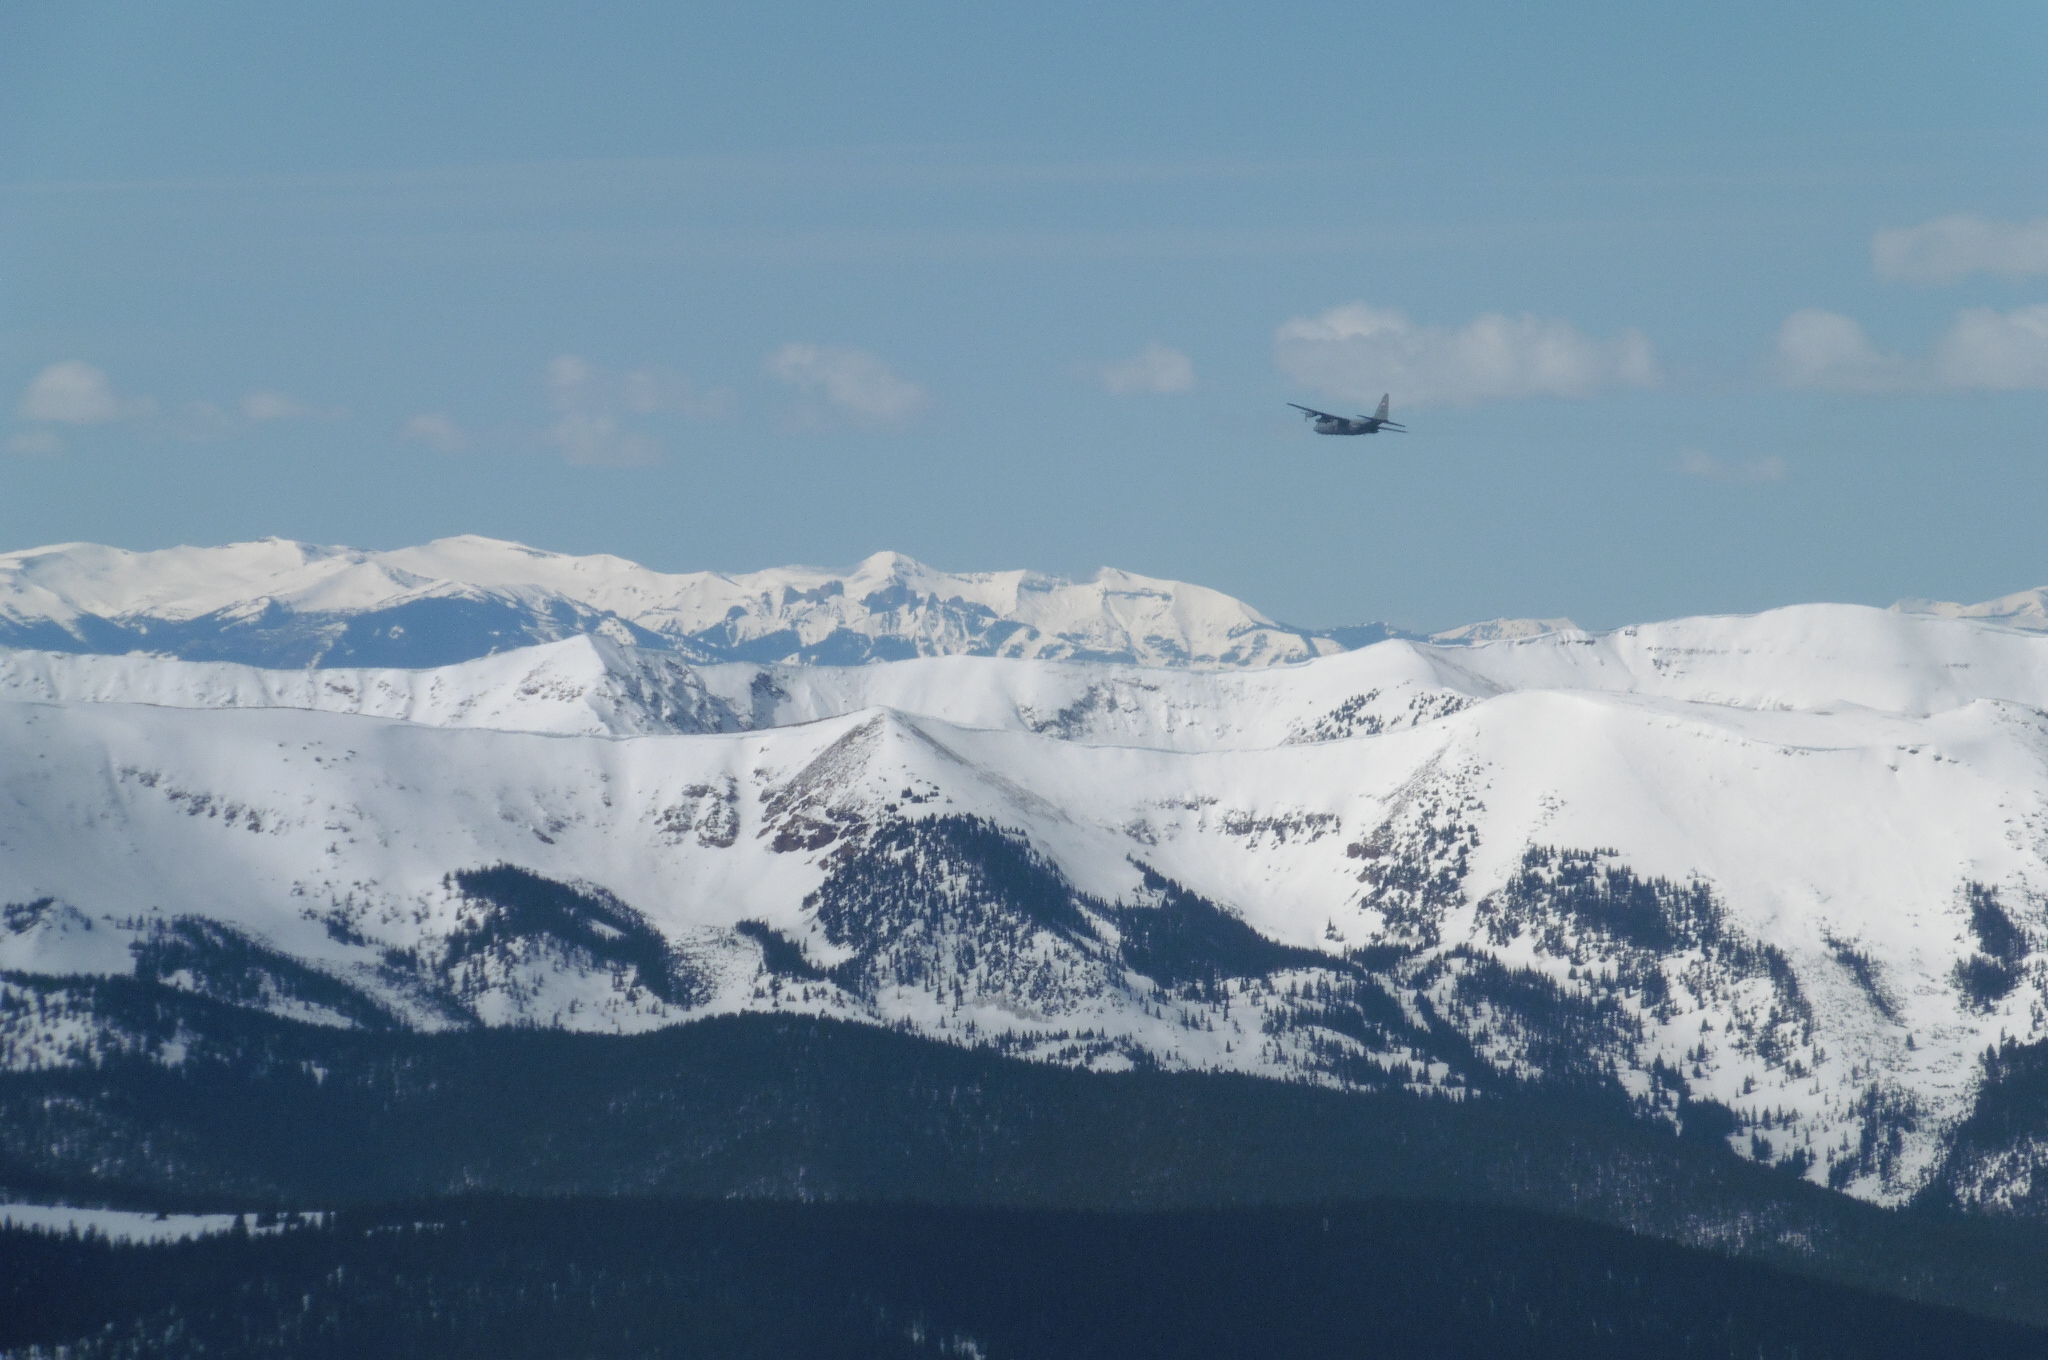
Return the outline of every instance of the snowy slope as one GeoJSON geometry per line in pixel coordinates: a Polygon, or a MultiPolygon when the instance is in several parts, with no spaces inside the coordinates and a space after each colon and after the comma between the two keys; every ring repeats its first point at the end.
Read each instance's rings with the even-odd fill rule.
{"type": "Polygon", "coordinates": [[[988,726],[1098,742],[1193,750],[1309,740],[1317,722],[1365,688],[1376,692],[1368,705],[1347,711],[1346,721],[1400,725],[1467,702],[1464,692],[1450,690],[1428,653],[1394,643],[1355,653],[1347,666],[1218,671],[945,656],[861,667],[764,666],[741,663],[690,665],[668,651],[620,646],[601,636],[579,636],[427,670],[340,667],[270,670],[233,663],[0,649],[0,698],[68,702],[131,702],[183,708],[295,708],[393,718],[432,725],[596,735],[735,731],[813,721],[875,707],[892,707],[970,726],[988,726]]]}
{"type": "MultiPolygon", "coordinates": [[[[1301,960],[1203,999],[1122,971],[1106,947],[1040,932],[1021,949],[1060,980],[942,960],[920,974],[777,990],[742,922],[757,921],[798,943],[819,969],[849,962],[867,945],[819,919],[846,854],[906,820],[973,814],[1022,832],[1081,895],[1134,909],[1147,901],[1143,866],[1195,891],[1282,946],[1325,953],[1330,977],[1358,945],[1395,946],[1376,966],[1391,990],[1426,997],[1507,1071],[1545,1071],[1545,1022],[1473,962],[1489,958],[1552,980],[1560,1001],[1614,1022],[1573,1061],[1612,1065],[1639,1098],[1655,1101],[1655,1066],[1689,1073],[1690,1096],[1772,1116],[1770,1156],[1811,1149],[1819,1175],[1858,1146],[1872,1094],[1911,1113],[1915,1138],[1851,1179],[1869,1194],[1902,1194],[1928,1171],[1938,1129],[1971,1095],[1975,1056],[2001,1032],[2031,1034],[2041,995],[2033,972],[1988,1000],[1963,991],[1956,970],[1982,950],[1967,885],[1983,884],[2031,943],[2042,931],[2048,740],[2038,711],[1983,700],[1925,719],[1874,713],[1774,713],[1580,690],[1509,694],[1417,728],[1313,745],[1194,753],[1093,746],[877,711],[750,734],[615,739],[447,729],[304,711],[204,711],[112,704],[0,705],[0,900],[12,903],[0,963],[34,973],[125,971],[192,918],[223,924],[286,959],[352,985],[415,1024],[528,1021],[623,1030],[752,1006],[802,1006],[1055,1055],[1079,1031],[1108,1037],[1099,1063],[1139,1050],[1169,1064],[1316,1072],[1297,1029],[1269,1030],[1287,988],[1317,975],[1301,960]],[[662,997],[626,966],[543,941],[464,961],[474,976],[393,969],[392,956],[432,959],[454,951],[471,907],[448,876],[498,863],[616,896],[690,963],[694,991],[662,997]],[[1653,939],[1529,888],[1531,847],[1615,853],[1584,865],[1698,886],[1721,914],[1715,937],[1653,939]]],[[[340,1024],[348,1012],[283,976],[270,1008],[340,1024]]],[[[1108,946],[1126,925],[1116,916],[1094,932],[1108,946]]]]}
{"type": "Polygon", "coordinates": [[[144,651],[272,665],[436,665],[586,632],[711,659],[845,664],[927,655],[1066,657],[1194,666],[1263,666],[1342,650],[1334,637],[1287,627],[1214,590],[1105,568],[1080,581],[1021,571],[951,575],[893,553],[877,553],[846,573],[794,567],[733,575],[709,572],[665,575],[612,556],[567,556],[473,535],[387,552],[316,546],[282,540],[142,553],[74,543],[0,555],[0,643],[67,651],[144,651]]]}
{"type": "Polygon", "coordinates": [[[858,667],[686,663],[669,651],[626,647],[592,634],[425,670],[338,667],[277,671],[229,663],[0,649],[0,699],[142,703],[197,708],[287,707],[395,718],[434,725],[611,735],[732,731],[813,721],[883,706],[956,724],[1036,733],[1091,743],[1185,750],[1273,746],[1365,735],[1428,722],[1476,702],[1522,690],[1589,690],[1766,710],[1808,710],[1847,706],[1922,716],[1988,698],[2048,708],[2048,650],[2037,637],[1967,621],[1848,606],[1817,604],[1752,615],[1686,619],[1595,634],[1572,630],[1485,643],[1444,645],[1395,639],[1305,665],[1209,671],[1096,663],[936,657],[858,667]]]}
{"type": "Polygon", "coordinates": [[[270,670],[228,662],[190,662],[139,654],[114,656],[0,649],[0,699],[135,703],[184,708],[290,708],[401,719],[424,724],[572,734],[634,734],[733,730],[752,723],[709,692],[699,671],[669,652],[621,647],[600,636],[579,635],[562,641],[503,652],[444,667],[419,670],[341,667],[270,670]]]}
{"type": "MultiPolygon", "coordinates": [[[[135,656],[0,652],[0,969],[50,976],[127,972],[322,1024],[549,1024],[617,1032],[743,1009],[806,1009],[1103,1069],[1139,1062],[1456,1091],[1505,1075],[1616,1084],[1647,1113],[1718,1129],[1740,1151],[1890,1202],[1926,1184],[1979,1091],[1985,1047],[2048,1028],[2048,637],[1965,616],[1806,605],[1750,617],[1687,619],[1596,634],[1565,628],[1454,646],[1396,640],[1287,667],[1209,669],[949,656],[849,668],[712,663],[587,635],[431,669],[276,670],[135,656]]],[[[134,1044],[57,991],[0,979],[0,1062],[69,1063],[134,1044]]],[[[1939,1172],[1985,1204],[2020,1193],[2048,1160],[2048,1137],[1939,1172]]]]}

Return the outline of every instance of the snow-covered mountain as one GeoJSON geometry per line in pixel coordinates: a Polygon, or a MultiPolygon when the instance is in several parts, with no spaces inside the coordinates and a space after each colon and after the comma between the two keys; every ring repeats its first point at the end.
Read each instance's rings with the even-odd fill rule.
{"type": "Polygon", "coordinates": [[[1897,611],[1953,618],[1966,618],[2032,632],[2048,632],[2048,587],[2039,587],[1975,604],[1964,604],[1914,599],[1900,601],[1892,607],[1897,611]]]}
{"type": "Polygon", "coordinates": [[[613,556],[567,556],[467,535],[386,553],[272,540],[219,547],[135,552],[73,543],[0,555],[0,644],[72,652],[144,652],[281,667],[348,665],[431,667],[580,634],[676,652],[689,659],[842,665],[932,655],[1068,658],[1201,667],[1264,666],[1307,659],[1394,634],[1379,624],[1314,633],[1280,624],[1219,591],[1107,569],[1079,581],[1024,571],[960,574],[936,571],[897,553],[877,553],[845,573],[793,566],[745,574],[662,574],[613,556]]]}
{"type": "Polygon", "coordinates": [[[1770,711],[1857,707],[1921,717],[1986,699],[2048,704],[2048,653],[2039,637],[1970,622],[1849,606],[1821,605],[1635,626],[1602,634],[1559,628],[1482,645],[1401,639],[1305,665],[1210,671],[1088,662],[936,657],[858,667],[688,663],[669,651],[628,647],[588,634],[436,668],[269,670],[233,663],[0,649],[0,699],[145,704],[184,708],[289,708],[390,718],[429,725],[610,736],[739,732],[890,708],[962,725],[1045,735],[1094,744],[1191,751],[1297,745],[1420,725],[1475,703],[1520,690],[1592,691],[1770,711]]]}
{"type": "MultiPolygon", "coordinates": [[[[1820,605],[1590,633],[1559,625],[1480,642],[1398,639],[1289,666],[1220,668],[941,655],[856,667],[691,662],[674,647],[638,648],[596,631],[430,669],[275,669],[147,656],[0,651],[0,969],[0,1056],[20,1068],[138,1045],[175,1060],[176,1040],[139,1039],[35,976],[126,973],[320,1023],[430,1027],[523,1022],[623,1032],[740,1010],[813,1011],[1092,1068],[1155,1064],[1459,1093],[1510,1077],[1610,1087],[1644,1110],[1870,1198],[1895,1202],[1934,1182],[1989,1208],[2024,1200],[2048,1152],[2048,1130],[1951,1139],[2015,1056],[1987,1066],[1987,1046],[2043,1040],[2048,1007],[2048,637],[1964,614],[1820,605]]],[[[208,596],[197,574],[173,593],[203,603],[246,591],[239,580],[208,596]]]]}

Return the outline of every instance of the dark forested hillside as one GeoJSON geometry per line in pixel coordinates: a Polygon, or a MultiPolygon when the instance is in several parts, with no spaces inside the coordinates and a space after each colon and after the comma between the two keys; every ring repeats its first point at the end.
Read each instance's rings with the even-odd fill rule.
{"type": "Polygon", "coordinates": [[[1491,1207],[1401,1201],[1126,1214],[858,1205],[468,1200],[340,1214],[325,1227],[146,1248],[17,1233],[0,1233],[0,1346],[18,1358],[64,1342],[67,1360],[163,1356],[520,1360],[524,1357],[976,1356],[988,1360],[1245,1357],[1727,1357],[1731,1360],[2048,1355],[2048,1333],[1861,1293],[1588,1224],[1491,1207]]]}
{"type": "Polygon", "coordinates": [[[1722,1146],[1673,1137],[1595,1099],[1516,1091],[1462,1101],[1346,1092],[1225,1075],[1151,1072],[1087,1073],[966,1050],[862,1026],[794,1017],[730,1016],[628,1038],[533,1030],[478,1030],[435,1035],[338,1030],[285,1021],[119,978],[99,983],[94,1009],[110,1030],[184,1035],[177,1066],[111,1053],[92,1065],[0,1076],[0,1187],[27,1196],[164,1208],[325,1208],[447,1193],[731,1197],[1128,1209],[1395,1196],[1526,1206],[1697,1243],[1863,1287],[2048,1323],[2048,1248],[2031,1227],[1887,1213],[1737,1158],[1722,1146]]]}

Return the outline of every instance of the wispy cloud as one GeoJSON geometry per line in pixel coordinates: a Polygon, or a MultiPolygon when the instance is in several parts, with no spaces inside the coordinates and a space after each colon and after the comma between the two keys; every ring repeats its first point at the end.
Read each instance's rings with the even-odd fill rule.
{"type": "Polygon", "coordinates": [[[71,360],[48,365],[31,380],[17,406],[18,415],[32,421],[82,425],[103,424],[149,416],[155,411],[155,403],[149,399],[118,395],[106,371],[81,361],[71,360]]]}
{"type": "Polygon", "coordinates": [[[1172,394],[1190,391],[1196,386],[1193,364],[1186,354],[1155,342],[1147,344],[1137,355],[1099,367],[1094,373],[1110,393],[1119,395],[1138,394],[1172,394]]]}
{"type": "Polygon", "coordinates": [[[562,416],[550,429],[549,439],[573,466],[630,467],[651,465],[659,461],[664,451],[661,445],[648,436],[622,426],[616,417],[588,412],[570,412],[562,416]]]}
{"type": "Polygon", "coordinates": [[[206,400],[191,400],[165,409],[153,398],[120,393],[105,370],[76,359],[48,365],[31,380],[17,404],[17,416],[43,427],[16,435],[9,445],[48,454],[61,451],[62,443],[48,425],[127,425],[149,435],[201,442],[231,437],[270,423],[301,420],[334,420],[348,417],[346,409],[312,407],[285,393],[271,390],[252,391],[228,408],[206,400]]]}
{"type": "Polygon", "coordinates": [[[2048,389],[2048,304],[2037,304],[2002,313],[1986,307],[1961,310],[1926,359],[1914,360],[1879,350],[1859,323],[1849,317],[1815,309],[1795,312],[1782,325],[1776,342],[1779,379],[1789,387],[1835,392],[1896,393],[1950,390],[2011,391],[2048,389]]]}
{"type": "Polygon", "coordinates": [[[771,353],[764,364],[767,372],[833,413],[871,427],[901,425],[929,405],[929,394],[921,385],[896,375],[881,358],[863,349],[792,342],[771,353]]]}
{"type": "Polygon", "coordinates": [[[333,420],[347,418],[348,412],[343,407],[326,408],[311,406],[286,393],[275,391],[256,391],[245,395],[238,404],[242,419],[250,424],[294,420],[333,420]]]}
{"type": "Polygon", "coordinates": [[[576,356],[564,354],[550,361],[544,377],[549,403],[558,415],[546,437],[572,464],[586,466],[640,466],[659,461],[664,451],[660,443],[633,419],[662,413],[707,419],[728,413],[732,404],[731,394],[723,389],[700,390],[688,377],[649,366],[615,374],[576,356]]]}
{"type": "Polygon", "coordinates": [[[343,420],[350,414],[343,408],[317,408],[302,403],[287,394],[271,391],[250,392],[230,407],[203,400],[189,401],[147,422],[148,431],[190,442],[208,442],[236,437],[265,425],[288,422],[343,420]]]}
{"type": "Polygon", "coordinates": [[[623,404],[615,381],[577,356],[562,354],[549,363],[546,380],[550,404],[559,413],[547,436],[571,464],[586,466],[642,466],[658,461],[663,450],[650,436],[622,425],[623,404]]]}
{"type": "Polygon", "coordinates": [[[1337,307],[1316,316],[1292,318],[1276,331],[1276,361],[1289,378],[1332,397],[1366,403],[1391,390],[1406,404],[1467,403],[1541,396],[1586,397],[1606,388],[1654,385],[1660,378],[1651,346],[1643,334],[1630,328],[1609,341],[1590,339],[1567,322],[1528,315],[1483,314],[1461,327],[1415,325],[1404,313],[1358,304],[1337,307]]]}
{"type": "Polygon", "coordinates": [[[1733,483],[1770,483],[1784,480],[1788,470],[1782,458],[1774,455],[1750,460],[1725,460],[1701,451],[1694,450],[1680,453],[1672,469],[1679,475],[1702,480],[1733,483]]]}
{"type": "Polygon", "coordinates": [[[469,432],[445,412],[415,414],[401,425],[397,437],[401,443],[418,443],[438,452],[452,454],[467,450],[473,441],[469,432]]]}
{"type": "Polygon", "coordinates": [[[2027,222],[2002,222],[1965,214],[1940,217],[1914,227],[1881,229],[1874,234],[1871,250],[1874,270],[1883,279],[1922,283],[1953,283],[1980,271],[2015,278],[2048,274],[2048,217],[2027,222]]]}
{"type": "Polygon", "coordinates": [[[687,376],[649,365],[614,374],[575,355],[563,354],[550,361],[545,378],[551,400],[560,407],[586,410],[599,409],[625,414],[675,414],[698,418],[713,418],[730,413],[733,394],[722,388],[701,389],[687,376]]]}

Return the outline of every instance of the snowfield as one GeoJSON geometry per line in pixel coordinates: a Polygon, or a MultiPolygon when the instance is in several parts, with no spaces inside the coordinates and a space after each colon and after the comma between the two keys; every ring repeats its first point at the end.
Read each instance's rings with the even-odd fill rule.
{"type": "MultiPolygon", "coordinates": [[[[1955,607],[1912,611],[1817,605],[1592,633],[1569,628],[1446,645],[1398,639],[1288,665],[1205,667],[952,655],[846,667],[717,662],[590,632],[435,667],[268,670],[230,662],[24,650],[0,652],[0,965],[0,1053],[14,1067],[81,1061],[122,1041],[42,979],[125,972],[322,1024],[539,1024],[622,1033],[746,1009],[813,1011],[1105,1070],[1146,1062],[1351,1084],[1391,1082],[1458,1098],[1499,1077],[1610,1082],[1655,1118],[1714,1121],[1736,1150],[1883,1202],[1900,1202],[1941,1172],[1949,1131],[1971,1111],[1991,1044],[2045,1037],[2043,946],[2048,944],[2048,637],[1955,607]]],[[[160,594],[93,595],[33,554],[14,554],[20,578],[105,617],[178,599],[241,599],[252,580],[170,575],[160,594]]],[[[358,604],[455,547],[316,565],[317,589],[358,604]]],[[[2043,1151],[2031,1143],[1965,1178],[1989,1205],[2027,1184],[2043,1151]]],[[[646,585],[622,563],[595,571],[609,610],[646,585]]],[[[674,593],[630,616],[651,630],[674,593]]]]}

